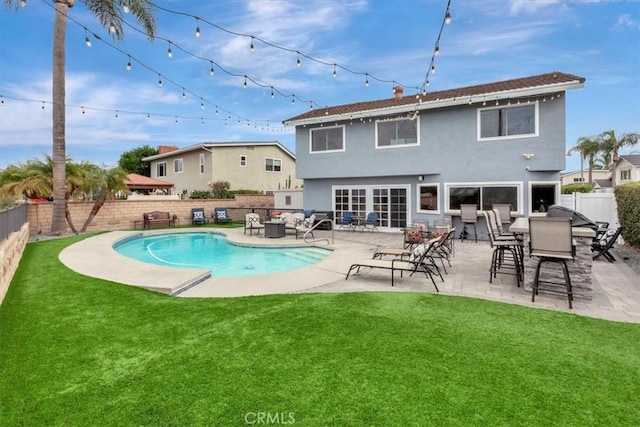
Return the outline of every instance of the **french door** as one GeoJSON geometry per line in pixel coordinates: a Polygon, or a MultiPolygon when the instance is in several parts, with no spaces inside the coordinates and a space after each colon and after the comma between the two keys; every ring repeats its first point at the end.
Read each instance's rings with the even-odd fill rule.
{"type": "Polygon", "coordinates": [[[408,186],[351,186],[343,187],[333,186],[334,202],[334,210],[336,214],[336,218],[341,218],[346,211],[352,211],[354,216],[364,218],[370,212],[376,212],[378,215],[378,227],[387,228],[398,228],[405,227],[408,222],[409,190],[408,186]]]}

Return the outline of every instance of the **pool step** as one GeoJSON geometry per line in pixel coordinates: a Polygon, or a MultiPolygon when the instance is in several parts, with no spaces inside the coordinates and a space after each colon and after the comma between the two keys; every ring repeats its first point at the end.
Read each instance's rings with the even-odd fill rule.
{"type": "Polygon", "coordinates": [[[285,256],[291,258],[309,263],[314,263],[319,261],[323,259],[328,255],[328,251],[323,249],[309,248],[305,248],[304,250],[287,252],[285,256]]]}

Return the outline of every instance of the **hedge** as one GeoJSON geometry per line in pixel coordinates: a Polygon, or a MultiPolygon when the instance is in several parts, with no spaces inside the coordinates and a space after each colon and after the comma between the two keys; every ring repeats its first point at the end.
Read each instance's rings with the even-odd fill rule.
{"type": "Polygon", "coordinates": [[[640,182],[635,182],[616,186],[614,193],[616,198],[618,213],[618,218],[623,229],[622,236],[627,244],[636,248],[640,248],[640,182]]]}

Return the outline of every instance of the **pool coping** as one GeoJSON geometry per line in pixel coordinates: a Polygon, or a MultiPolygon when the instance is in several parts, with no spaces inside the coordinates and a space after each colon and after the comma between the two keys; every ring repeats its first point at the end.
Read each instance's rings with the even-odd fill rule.
{"type": "Polygon", "coordinates": [[[173,296],[190,297],[231,297],[280,293],[300,292],[344,278],[351,260],[371,257],[372,245],[348,243],[349,251],[343,251],[344,245],[340,243],[317,245],[333,251],[326,258],[310,266],[283,272],[260,275],[229,277],[212,277],[209,269],[178,268],[155,265],[138,261],[120,254],[112,247],[119,242],[135,236],[195,232],[206,232],[225,236],[230,243],[255,247],[309,247],[303,240],[274,239],[245,235],[242,228],[234,229],[204,229],[190,228],[137,231],[114,231],[90,237],[67,247],[59,255],[59,260],[69,268],[81,274],[131,286],[135,286],[173,296]]]}

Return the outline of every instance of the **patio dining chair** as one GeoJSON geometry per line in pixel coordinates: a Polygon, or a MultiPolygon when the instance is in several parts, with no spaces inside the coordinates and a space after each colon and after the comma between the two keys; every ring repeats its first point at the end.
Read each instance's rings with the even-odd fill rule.
{"type": "Polygon", "coordinates": [[[219,223],[230,223],[233,221],[232,220],[229,215],[227,209],[222,207],[215,207],[214,210],[213,216],[214,218],[214,222],[219,223]]]}
{"type": "Polygon", "coordinates": [[[575,259],[575,250],[573,245],[572,228],[572,219],[565,217],[529,217],[529,252],[531,257],[535,256],[539,258],[536,268],[534,280],[532,287],[532,302],[535,302],[535,297],[539,292],[555,294],[563,294],[567,296],[570,310],[572,308],[573,292],[567,261],[575,259]],[[564,284],[556,281],[546,280],[541,280],[541,268],[546,263],[555,263],[560,265],[564,279],[564,284]]]}
{"type": "Polygon", "coordinates": [[[346,227],[349,231],[353,229],[353,212],[351,211],[344,211],[341,218],[337,223],[338,227],[338,229],[342,229],[346,227]]]}
{"type": "Polygon", "coordinates": [[[477,206],[474,204],[461,204],[460,207],[461,223],[463,224],[463,228],[460,235],[461,240],[467,239],[471,233],[467,230],[467,226],[473,227],[473,235],[476,244],[477,242],[477,232],[476,225],[478,220],[477,215],[477,206]]]}
{"type": "Polygon", "coordinates": [[[375,231],[377,228],[378,217],[378,213],[376,212],[369,212],[366,217],[365,221],[361,226],[361,230],[363,231],[368,230],[375,231]]]}

